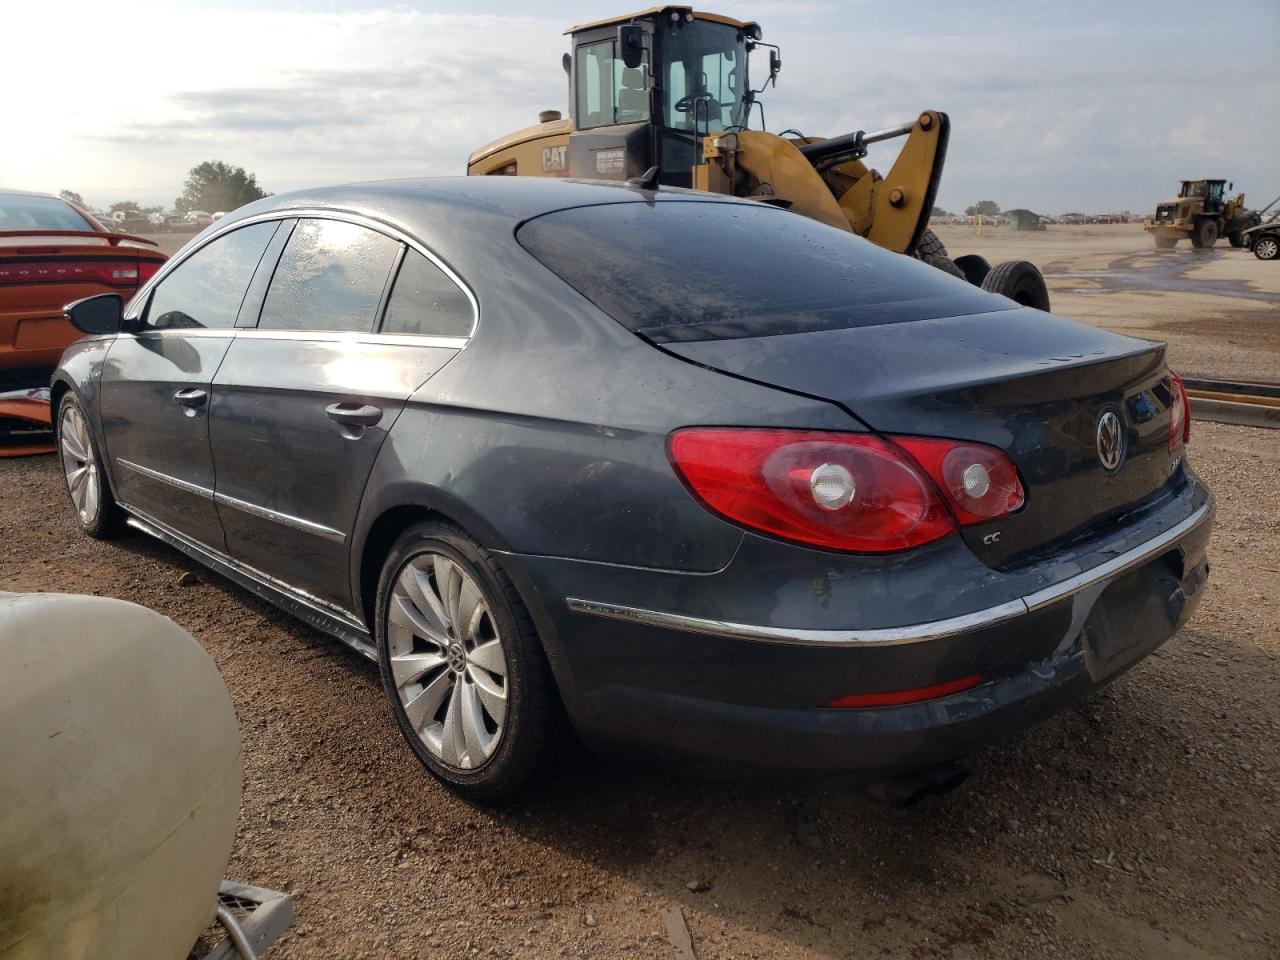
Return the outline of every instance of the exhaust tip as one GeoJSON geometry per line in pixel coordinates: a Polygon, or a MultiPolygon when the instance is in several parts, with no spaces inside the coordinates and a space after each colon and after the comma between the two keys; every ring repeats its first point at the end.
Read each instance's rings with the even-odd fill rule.
{"type": "Polygon", "coordinates": [[[970,774],[969,770],[956,764],[944,764],[902,774],[869,785],[863,789],[869,796],[900,809],[911,807],[932,796],[941,796],[954,790],[967,780],[970,774]]]}
{"type": "Polygon", "coordinates": [[[538,115],[539,123],[546,123],[561,120],[563,116],[559,110],[543,110],[538,115]]]}

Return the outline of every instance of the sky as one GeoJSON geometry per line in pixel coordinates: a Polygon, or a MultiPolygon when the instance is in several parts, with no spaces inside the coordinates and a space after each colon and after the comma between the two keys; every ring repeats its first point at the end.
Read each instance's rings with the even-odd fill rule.
{"type": "MultiPolygon", "coordinates": [[[[270,193],[355,180],[463,174],[469,152],[492,139],[535,122],[539,109],[567,109],[567,86],[561,63],[568,25],[628,12],[638,0],[532,4],[505,0],[394,4],[369,0],[173,0],[169,2],[48,0],[13,4],[4,13],[6,41],[0,69],[6,116],[0,131],[0,186],[47,191],[76,190],[96,209],[122,199],[171,206],[190,167],[213,158],[246,167],[270,193]]],[[[1280,0],[1098,2],[1061,0],[824,3],[819,0],[724,0],[703,9],[761,22],[765,40],[782,45],[783,68],[776,88],[762,95],[768,127],[825,136],[896,125],[931,107],[950,114],[952,134],[938,204],[955,211],[982,199],[1045,213],[1150,210],[1184,178],[1227,177],[1259,207],[1280,193],[1280,0]]],[[[885,172],[896,152],[888,144],[874,149],[868,162],[885,172]]]]}

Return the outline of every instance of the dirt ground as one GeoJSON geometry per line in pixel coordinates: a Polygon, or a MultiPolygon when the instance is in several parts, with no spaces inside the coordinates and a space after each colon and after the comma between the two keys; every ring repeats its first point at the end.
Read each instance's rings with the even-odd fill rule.
{"type": "Polygon", "coordinates": [[[1249,250],[1231,248],[1224,239],[1211,250],[1196,250],[1183,241],[1172,251],[1158,251],[1140,224],[1077,226],[1054,225],[1041,232],[984,227],[980,236],[974,227],[941,227],[937,231],[951,254],[980,253],[992,263],[1022,258],[1037,264],[1046,277],[1054,313],[1139,337],[1168,341],[1170,364],[1183,375],[1239,380],[1280,381],[1280,263],[1259,261],[1249,250]]]}
{"type": "MultiPolygon", "coordinates": [[[[84,592],[121,597],[159,610],[190,631],[215,659],[231,690],[241,724],[247,770],[240,829],[228,876],[296,894],[297,921],[267,958],[674,957],[659,911],[680,906],[698,958],[1104,958],[1261,960],[1280,954],[1280,433],[1196,422],[1190,458],[1220,498],[1208,593],[1193,622],[1156,654],[1092,700],[971,760],[974,777],[955,793],[901,812],[844,789],[702,783],[656,768],[616,765],[573,751],[559,774],[509,810],[471,808],[436,785],[410,756],[388,714],[373,664],[141,535],[101,544],[79,534],[52,457],[0,461],[0,589],[84,592]]],[[[1280,350],[1277,303],[1175,293],[1098,292],[1074,274],[1147,253],[1131,228],[1099,227],[1075,237],[945,237],[956,253],[979,250],[1002,260],[1016,252],[1054,266],[1053,289],[1066,314],[1174,341],[1176,361],[1193,373],[1280,370],[1247,365],[1280,350]],[[1215,319],[1256,339],[1226,348],[1212,337],[1215,319]]],[[[1280,268],[1227,250],[1204,263],[1217,277],[1277,292],[1280,268]]]]}

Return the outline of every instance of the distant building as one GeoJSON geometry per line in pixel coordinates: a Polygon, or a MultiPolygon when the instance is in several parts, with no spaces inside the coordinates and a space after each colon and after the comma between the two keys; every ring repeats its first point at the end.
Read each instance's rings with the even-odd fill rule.
{"type": "Polygon", "coordinates": [[[1019,208],[1005,212],[1010,226],[1013,230],[1041,230],[1045,228],[1038,214],[1026,209],[1019,208]]]}

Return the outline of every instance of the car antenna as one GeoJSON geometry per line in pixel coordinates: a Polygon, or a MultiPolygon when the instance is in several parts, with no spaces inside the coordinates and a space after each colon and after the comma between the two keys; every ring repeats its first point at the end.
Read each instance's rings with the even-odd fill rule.
{"type": "Polygon", "coordinates": [[[656,190],[659,185],[659,166],[655,165],[648,168],[641,176],[628,178],[625,182],[630,186],[646,190],[656,190]]]}

